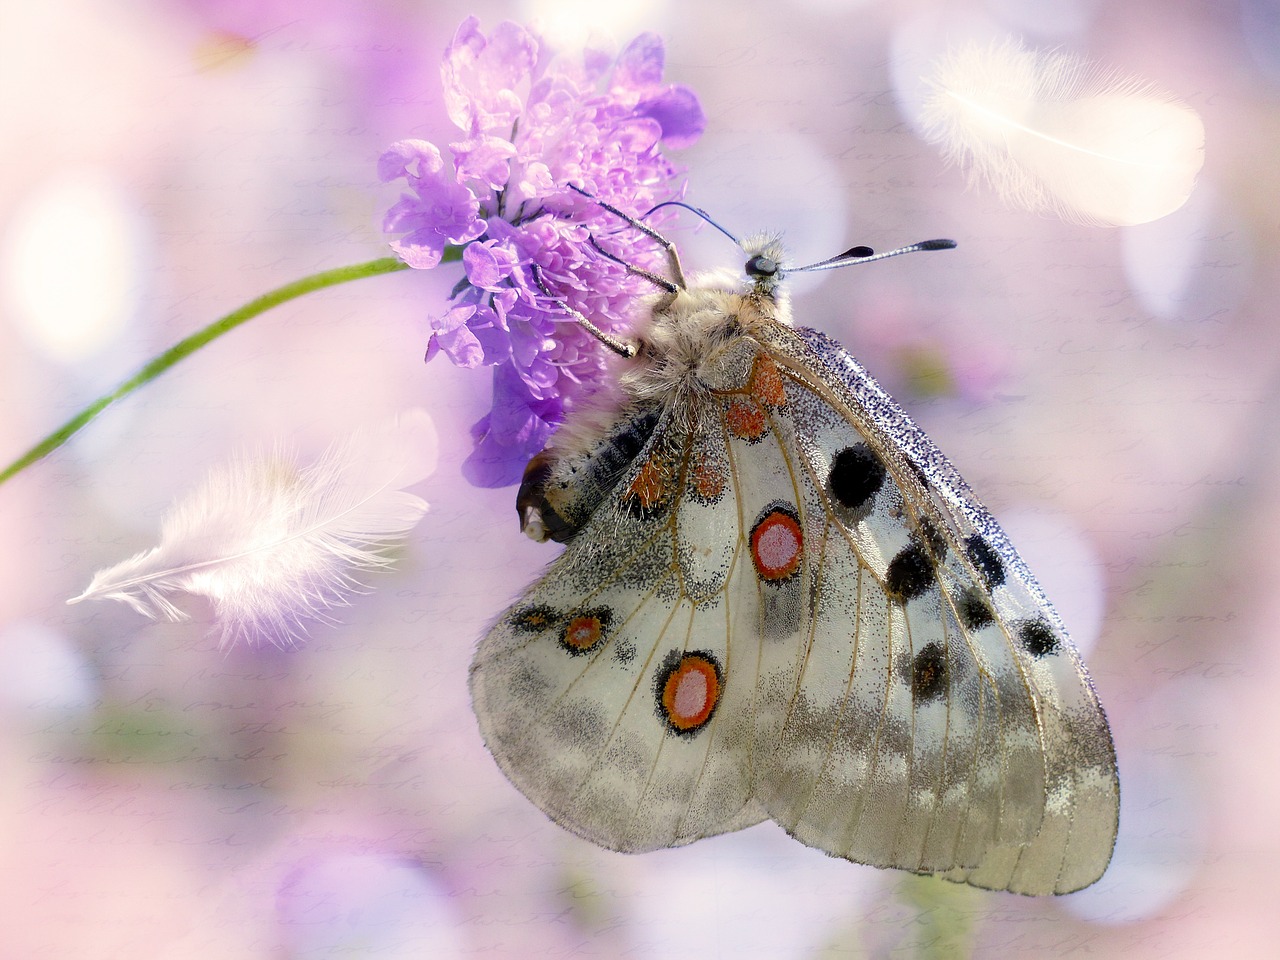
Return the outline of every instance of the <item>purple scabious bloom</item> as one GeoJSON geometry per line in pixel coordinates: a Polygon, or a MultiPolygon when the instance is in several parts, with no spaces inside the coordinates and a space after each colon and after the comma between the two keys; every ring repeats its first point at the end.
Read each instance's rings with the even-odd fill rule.
{"type": "MultiPolygon", "coordinates": [[[[568,409],[603,385],[608,351],[572,320],[565,306],[582,313],[606,332],[625,331],[636,298],[653,292],[649,284],[590,248],[590,236],[624,262],[659,273],[665,264],[657,244],[570,188],[570,184],[637,217],[684,192],[678,169],[663,154],[661,148],[690,146],[706,124],[696,96],[686,86],[662,84],[664,53],[661,39],[650,33],[635,38],[616,58],[589,48],[579,61],[548,54],[533,34],[515,23],[502,23],[486,38],[474,16],[463,22],[446,52],[442,70],[446,107],[463,138],[449,145],[453,169],[435,146],[419,139],[394,143],[378,162],[383,181],[404,180],[409,190],[387,213],[383,229],[397,236],[391,247],[412,268],[434,268],[449,247],[461,247],[465,280],[457,286],[450,309],[432,318],[426,359],[442,354],[461,367],[493,367],[492,410],[472,428],[475,448],[462,469],[470,483],[491,488],[518,482],[528,459],[542,449],[568,409]]],[[[646,222],[660,225],[661,213],[646,222]]]]}

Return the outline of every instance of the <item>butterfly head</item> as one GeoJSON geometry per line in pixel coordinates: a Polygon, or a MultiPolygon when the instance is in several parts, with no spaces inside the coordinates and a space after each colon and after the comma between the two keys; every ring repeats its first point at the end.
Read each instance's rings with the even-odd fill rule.
{"type": "Polygon", "coordinates": [[[777,300],[779,287],[787,272],[785,252],[778,237],[764,235],[751,238],[741,244],[743,251],[749,254],[744,266],[744,271],[753,292],[758,295],[777,300]]]}

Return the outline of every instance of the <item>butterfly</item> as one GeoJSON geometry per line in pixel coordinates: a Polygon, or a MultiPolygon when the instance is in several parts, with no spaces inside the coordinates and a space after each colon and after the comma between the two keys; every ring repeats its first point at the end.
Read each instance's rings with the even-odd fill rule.
{"type": "MultiPolygon", "coordinates": [[[[746,244],[745,276],[719,275],[686,285],[674,246],[668,245],[672,283],[647,275],[665,287],[632,344],[617,341],[578,318],[625,359],[610,399],[569,419],[527,469],[516,503],[526,534],[567,544],[545,574],[500,616],[477,647],[469,678],[474,708],[486,745],[509,780],[558,824],[601,847],[630,853],[673,847],[772,819],[799,841],[838,857],[1029,895],[1070,893],[1098,880],[1110,860],[1118,823],[1119,786],[1110,730],[1087,672],[1057,615],[1000,528],[946,458],[851,354],[828,336],[791,323],[781,246],[765,237],[746,244]]],[[[820,269],[954,243],[929,241],[883,255],[861,247],[813,266],[820,269]]],[[[649,228],[609,207],[635,228],[649,228]]]]}

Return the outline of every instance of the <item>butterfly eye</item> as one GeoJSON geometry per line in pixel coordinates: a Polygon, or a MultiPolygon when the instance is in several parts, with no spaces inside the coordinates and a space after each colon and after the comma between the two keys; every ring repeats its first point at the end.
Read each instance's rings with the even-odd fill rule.
{"type": "Polygon", "coordinates": [[[775,275],[778,271],[778,265],[776,261],[763,255],[755,255],[748,260],[745,266],[745,271],[748,276],[770,277],[775,275]]]}

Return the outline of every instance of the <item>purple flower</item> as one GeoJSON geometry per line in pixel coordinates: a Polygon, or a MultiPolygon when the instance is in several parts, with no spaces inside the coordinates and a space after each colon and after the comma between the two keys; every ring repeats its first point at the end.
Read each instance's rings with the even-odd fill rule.
{"type": "MultiPolygon", "coordinates": [[[[623,262],[660,273],[666,264],[656,244],[570,188],[571,184],[636,216],[683,193],[679,170],[662,154],[662,147],[687,147],[698,138],[706,122],[696,96],[687,87],[663,84],[664,53],[661,38],[649,33],[636,38],[615,59],[597,50],[586,50],[580,61],[548,54],[534,35],[515,23],[502,23],[486,39],[474,17],[463,22],[446,52],[442,70],[446,107],[464,137],[451,145],[452,171],[434,145],[413,139],[394,144],[379,162],[382,180],[404,180],[410,189],[387,213],[383,229],[399,236],[391,245],[410,267],[429,268],[438,264],[447,246],[463,246],[464,281],[456,288],[453,306],[432,321],[427,359],[442,353],[459,366],[493,366],[492,410],[473,427],[474,452],[463,468],[469,481],[483,487],[518,482],[526,461],[543,447],[569,407],[602,387],[608,351],[573,321],[566,307],[582,313],[607,332],[625,331],[637,298],[653,292],[650,285],[590,248],[592,236],[623,262]]],[[[661,225],[661,212],[646,222],[661,225]]]]}

